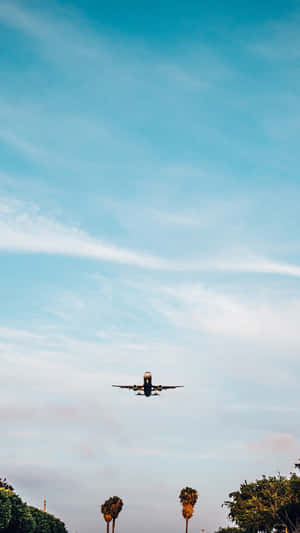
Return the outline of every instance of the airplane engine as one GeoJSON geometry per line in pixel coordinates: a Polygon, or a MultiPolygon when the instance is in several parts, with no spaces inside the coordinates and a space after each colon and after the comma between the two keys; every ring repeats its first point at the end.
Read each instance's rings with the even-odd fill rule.
{"type": "Polygon", "coordinates": [[[133,385],[133,389],[134,391],[138,390],[138,386],[137,385],[133,385]]]}
{"type": "Polygon", "coordinates": [[[159,391],[162,391],[162,386],[161,385],[157,387],[158,392],[159,391]]]}

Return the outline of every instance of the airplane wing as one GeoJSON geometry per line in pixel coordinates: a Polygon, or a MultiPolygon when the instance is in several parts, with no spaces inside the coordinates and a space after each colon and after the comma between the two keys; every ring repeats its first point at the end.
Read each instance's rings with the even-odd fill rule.
{"type": "Polygon", "coordinates": [[[138,390],[143,390],[144,388],[143,386],[129,385],[112,385],[112,387],[116,387],[124,389],[138,390]]]}
{"type": "Polygon", "coordinates": [[[154,390],[160,391],[163,390],[179,388],[185,387],[183,386],[165,386],[157,385],[153,385],[152,388],[154,390]]]}

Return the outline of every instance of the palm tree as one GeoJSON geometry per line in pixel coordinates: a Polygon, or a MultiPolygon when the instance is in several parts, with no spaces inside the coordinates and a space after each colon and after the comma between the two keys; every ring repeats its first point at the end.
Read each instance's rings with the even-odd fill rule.
{"type": "Polygon", "coordinates": [[[183,517],[185,518],[186,522],[186,533],[188,533],[188,520],[192,517],[194,505],[196,504],[198,498],[198,494],[196,490],[189,487],[184,487],[186,488],[182,489],[179,495],[180,502],[181,502],[183,507],[182,510],[183,517]]]}
{"type": "Polygon", "coordinates": [[[182,510],[182,514],[186,521],[186,533],[188,533],[188,520],[192,517],[193,513],[193,506],[190,504],[184,504],[182,510]]]}
{"type": "Polygon", "coordinates": [[[113,520],[112,529],[112,533],[114,533],[115,527],[115,523],[118,516],[121,511],[123,506],[123,502],[122,499],[117,496],[113,496],[109,501],[110,501],[110,512],[112,516],[113,520]]]}
{"type": "Polygon", "coordinates": [[[112,517],[111,513],[110,504],[109,500],[106,500],[101,506],[101,511],[104,516],[104,520],[106,521],[107,525],[107,533],[109,533],[109,524],[113,517],[112,517]]]}

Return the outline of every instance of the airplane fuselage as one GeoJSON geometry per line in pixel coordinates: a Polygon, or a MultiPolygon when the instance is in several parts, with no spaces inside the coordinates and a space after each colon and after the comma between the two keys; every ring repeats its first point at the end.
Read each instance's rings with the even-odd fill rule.
{"type": "Polygon", "coordinates": [[[151,396],[152,392],[152,376],[150,372],[145,372],[144,377],[144,395],[148,397],[151,396]]]}

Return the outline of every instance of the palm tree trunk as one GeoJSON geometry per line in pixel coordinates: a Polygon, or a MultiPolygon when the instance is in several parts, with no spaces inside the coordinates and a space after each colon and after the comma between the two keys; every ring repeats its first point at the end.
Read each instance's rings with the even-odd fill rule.
{"type": "Polygon", "coordinates": [[[186,519],[186,533],[188,533],[188,519],[186,519]]]}
{"type": "Polygon", "coordinates": [[[115,527],[115,523],[116,519],[114,518],[113,517],[112,529],[112,533],[114,533],[115,527]]]}
{"type": "Polygon", "coordinates": [[[107,522],[107,533],[109,533],[109,522],[107,522]]]}

